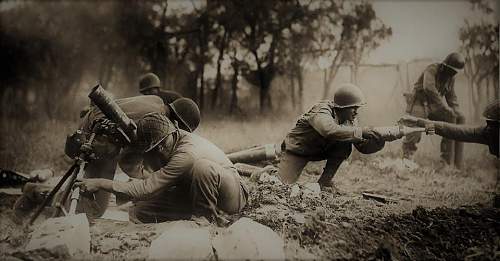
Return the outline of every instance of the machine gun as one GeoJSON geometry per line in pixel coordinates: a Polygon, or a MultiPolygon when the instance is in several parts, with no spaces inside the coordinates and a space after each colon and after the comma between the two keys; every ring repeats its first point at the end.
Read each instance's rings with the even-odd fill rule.
{"type": "Polygon", "coordinates": [[[70,137],[77,142],[70,148],[66,148],[67,153],[75,160],[73,164],[47,196],[29,221],[29,226],[33,223],[67,180],[71,177],[70,181],[66,186],[59,201],[55,204],[57,209],[53,216],[59,215],[62,211],[66,216],[76,214],[76,208],[80,195],[80,189],[73,186],[77,179],[83,178],[85,166],[91,161],[101,156],[94,150],[94,142],[97,135],[104,135],[109,134],[114,135],[118,133],[122,136],[119,138],[129,143],[135,139],[136,135],[136,125],[113,100],[110,94],[103,89],[100,84],[93,88],[88,96],[92,101],[102,112],[108,120],[103,120],[93,123],[91,134],[85,134],[82,130],[78,130],[70,137]],[[69,210],[67,213],[64,206],[70,193],[71,193],[69,210]]]}

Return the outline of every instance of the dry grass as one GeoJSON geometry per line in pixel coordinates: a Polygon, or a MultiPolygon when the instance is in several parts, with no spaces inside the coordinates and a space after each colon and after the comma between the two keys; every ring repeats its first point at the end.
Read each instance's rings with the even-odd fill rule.
{"type": "Polygon", "coordinates": [[[47,168],[51,168],[57,172],[66,170],[69,166],[68,160],[64,154],[64,147],[66,135],[74,131],[77,124],[73,122],[53,120],[40,120],[32,121],[21,119],[10,119],[8,120],[2,119],[0,131],[1,142],[0,143],[0,167],[14,170],[22,172],[28,172],[34,169],[47,168]]]}
{"type": "MultiPolygon", "coordinates": [[[[360,191],[369,190],[395,196],[417,198],[417,202],[430,206],[445,204],[451,206],[484,202],[489,198],[495,181],[495,176],[498,171],[494,157],[488,154],[485,146],[467,144],[465,150],[466,162],[464,170],[436,169],[439,165],[439,139],[435,138],[424,138],[415,160],[422,168],[412,172],[407,172],[396,169],[381,169],[375,165],[381,160],[389,158],[396,160],[401,157],[401,146],[400,141],[389,143],[384,150],[372,155],[352,155],[356,159],[362,159],[342,166],[335,178],[340,188],[349,191],[360,191]]],[[[2,122],[0,150],[0,167],[26,172],[36,169],[48,167],[62,173],[69,165],[68,159],[64,155],[64,144],[66,135],[76,130],[77,122],[65,121],[27,121],[16,119],[2,122]]],[[[212,141],[226,152],[230,152],[260,144],[281,142],[287,131],[293,126],[295,119],[290,117],[266,119],[256,117],[246,120],[225,117],[217,118],[212,117],[205,120],[196,132],[212,141]]],[[[324,163],[316,163],[309,166],[306,170],[314,180],[321,171],[324,163]]]]}

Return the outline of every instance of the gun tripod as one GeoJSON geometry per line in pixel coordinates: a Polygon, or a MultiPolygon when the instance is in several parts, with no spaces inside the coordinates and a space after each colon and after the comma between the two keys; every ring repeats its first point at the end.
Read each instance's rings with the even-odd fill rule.
{"type": "Polygon", "coordinates": [[[77,179],[83,178],[85,166],[93,157],[92,148],[92,144],[97,133],[92,132],[89,138],[80,148],[80,155],[75,158],[75,162],[68,170],[61,179],[51,191],[38,208],[30,220],[28,225],[32,225],[44,209],[54,197],[64,184],[68,178],[71,178],[69,182],[64,189],[62,196],[59,201],[55,204],[57,208],[53,216],[59,216],[63,212],[65,216],[71,215],[75,215],[78,201],[80,197],[80,190],[78,187],[74,188],[74,185],[77,179]],[[65,210],[65,204],[71,192],[71,200],[69,208],[69,212],[65,210]]]}

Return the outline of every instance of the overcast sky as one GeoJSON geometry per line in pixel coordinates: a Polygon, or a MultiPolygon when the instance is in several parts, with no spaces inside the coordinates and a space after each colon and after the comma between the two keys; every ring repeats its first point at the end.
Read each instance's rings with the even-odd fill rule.
{"type": "Polygon", "coordinates": [[[480,14],[472,11],[470,2],[465,0],[461,1],[457,0],[415,1],[377,0],[372,3],[378,16],[388,25],[392,27],[393,33],[392,37],[375,50],[367,57],[366,62],[371,63],[396,63],[400,61],[408,61],[414,58],[432,58],[440,60],[450,52],[458,50],[460,43],[458,39],[458,33],[459,29],[464,23],[465,18],[477,20],[481,18],[480,14]]]}

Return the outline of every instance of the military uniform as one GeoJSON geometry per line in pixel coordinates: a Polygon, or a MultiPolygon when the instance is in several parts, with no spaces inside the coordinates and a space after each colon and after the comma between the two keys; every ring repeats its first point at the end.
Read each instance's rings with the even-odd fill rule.
{"type": "MultiPolygon", "coordinates": [[[[117,142],[115,138],[104,134],[105,135],[96,135],[93,145],[94,150],[99,151],[100,157],[91,161],[86,165],[84,178],[103,178],[113,180],[120,151],[124,144],[117,142]]],[[[136,121],[140,119],[145,115],[149,113],[156,112],[164,114],[168,114],[168,109],[159,97],[150,95],[146,95],[114,100],[130,119],[136,121]]],[[[84,197],[80,198],[77,208],[77,212],[85,212],[91,217],[97,217],[102,215],[106,209],[108,204],[110,193],[103,191],[94,192],[95,201],[84,197]]],[[[26,185],[23,194],[15,208],[20,213],[29,212],[37,202],[41,199],[34,191],[39,191],[38,186],[43,186],[43,184],[34,183],[26,185]]],[[[89,110],[85,115],[79,129],[88,137],[97,121],[105,118],[102,112],[95,106],[90,106],[89,110]]],[[[69,138],[66,143],[66,148],[74,146],[69,138]]],[[[77,155],[80,152],[76,151],[77,155]]]]}
{"type": "MultiPolygon", "coordinates": [[[[422,118],[427,118],[431,120],[442,121],[452,123],[464,123],[465,119],[458,111],[459,106],[454,88],[455,76],[445,77],[445,73],[440,73],[442,64],[436,63],[428,66],[420,76],[414,86],[413,92],[407,96],[407,107],[406,112],[411,115],[422,118]],[[443,96],[446,101],[446,105],[443,100],[443,96]]],[[[403,155],[407,158],[411,157],[417,149],[416,145],[421,139],[421,133],[415,133],[406,136],[403,142],[403,155]]],[[[453,144],[451,140],[443,138],[441,142],[441,156],[446,162],[451,163],[453,144]]]]}
{"type": "Polygon", "coordinates": [[[385,145],[385,141],[367,140],[362,138],[362,128],[357,126],[357,122],[340,123],[335,116],[334,109],[334,104],[330,101],[321,101],[300,117],[295,126],[287,135],[283,143],[284,153],[280,161],[279,168],[280,177],[287,183],[292,183],[296,181],[308,161],[314,161],[327,160],[323,173],[319,181],[320,184],[327,182],[332,179],[342,162],[350,156],[353,144],[360,152],[367,154],[376,152],[382,149],[385,145]]]}
{"type": "MultiPolygon", "coordinates": [[[[418,119],[417,124],[419,126],[425,126],[426,124],[430,124],[434,125],[436,134],[446,138],[464,142],[467,142],[483,144],[488,146],[490,154],[495,155],[498,159],[499,155],[499,138],[500,134],[499,129],[499,123],[496,121],[487,121],[487,125],[471,126],[463,126],[441,122],[418,119]]],[[[500,173],[497,171],[497,183],[495,189],[495,197],[494,204],[496,207],[500,207],[500,173]]]]}
{"type": "MultiPolygon", "coordinates": [[[[97,135],[94,142],[94,147],[106,152],[106,157],[93,160],[86,165],[84,178],[103,178],[113,180],[119,156],[120,150],[125,144],[121,144],[113,141],[111,137],[107,137],[102,135],[97,135]]],[[[147,114],[155,112],[164,114],[168,113],[168,109],[164,104],[162,100],[156,96],[150,95],[146,95],[114,100],[117,104],[132,121],[136,122],[147,114]]],[[[84,211],[94,217],[101,216],[107,208],[110,194],[104,191],[99,191],[94,194],[96,201],[90,201],[84,197],[78,204],[78,211],[84,211]]],[[[84,118],[80,128],[85,133],[91,133],[93,125],[100,119],[104,119],[105,117],[101,110],[95,106],[91,106],[90,110],[84,118]]]]}
{"type": "Polygon", "coordinates": [[[211,218],[216,218],[221,210],[231,214],[239,212],[246,204],[248,196],[248,190],[234,166],[220,149],[206,139],[180,129],[166,138],[164,148],[170,151],[165,155],[152,152],[143,153],[131,147],[122,153],[120,163],[121,168],[130,175],[137,178],[130,182],[115,182],[112,187],[116,194],[135,200],[135,206],[130,209],[130,217],[137,222],[160,222],[172,219],[187,218],[193,215],[199,215],[211,218]]]}
{"type": "Polygon", "coordinates": [[[169,104],[173,102],[178,99],[182,98],[182,95],[174,91],[169,91],[159,90],[158,94],[156,95],[158,96],[163,100],[164,104],[169,104]]]}

